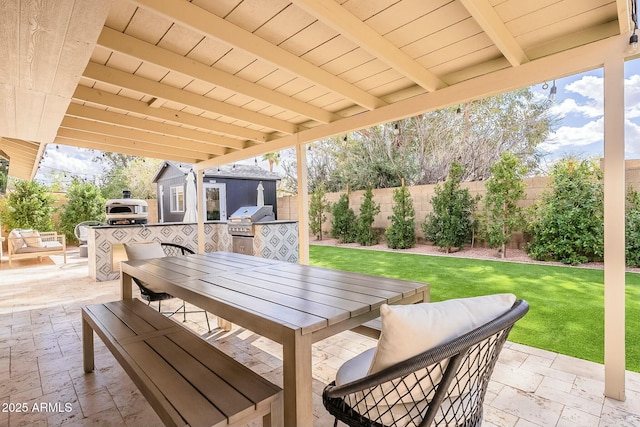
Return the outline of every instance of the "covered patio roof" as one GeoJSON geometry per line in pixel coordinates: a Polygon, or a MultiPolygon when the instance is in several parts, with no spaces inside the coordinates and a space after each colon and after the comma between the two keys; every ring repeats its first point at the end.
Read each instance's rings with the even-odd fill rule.
{"type": "Polygon", "coordinates": [[[4,2],[0,11],[0,38],[5,60],[0,63],[0,149],[11,159],[10,175],[27,179],[34,177],[45,143],[61,144],[198,164],[203,168],[223,164],[509,90],[601,66],[607,57],[624,55],[632,26],[628,0],[545,0],[527,3],[519,0],[303,0],[286,1],[228,0],[79,0],[36,2],[22,1],[4,2]]]}
{"type": "MultiPolygon", "coordinates": [[[[38,2],[20,0],[0,3],[0,154],[10,160],[9,175],[26,179],[34,178],[45,144],[55,143],[195,164],[197,171],[293,146],[297,147],[299,188],[306,188],[305,143],[603,66],[605,70],[605,241],[606,395],[624,400],[624,61],[639,54],[627,48],[635,25],[631,22],[631,0],[192,0],[46,0],[38,2]]],[[[301,259],[304,263],[308,232],[303,220],[300,227],[301,259]]],[[[298,218],[306,218],[306,196],[303,191],[298,218]]]]}

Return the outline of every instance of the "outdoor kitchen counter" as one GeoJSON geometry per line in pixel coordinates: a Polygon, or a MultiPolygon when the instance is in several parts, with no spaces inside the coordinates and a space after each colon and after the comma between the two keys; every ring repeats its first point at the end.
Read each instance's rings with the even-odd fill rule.
{"type": "MultiPolygon", "coordinates": [[[[197,231],[197,223],[180,223],[157,223],[141,225],[106,226],[91,227],[88,231],[88,252],[89,276],[96,281],[106,281],[118,279],[120,275],[119,262],[126,259],[123,243],[156,241],[161,242],[175,242],[196,251],[198,246],[197,231]]],[[[256,234],[253,240],[253,249],[256,256],[284,261],[297,262],[298,258],[298,227],[296,221],[284,220],[277,220],[261,223],[255,223],[256,234]]],[[[232,237],[228,230],[228,225],[226,221],[206,221],[205,226],[205,252],[225,251],[229,252],[233,250],[232,237]]]]}

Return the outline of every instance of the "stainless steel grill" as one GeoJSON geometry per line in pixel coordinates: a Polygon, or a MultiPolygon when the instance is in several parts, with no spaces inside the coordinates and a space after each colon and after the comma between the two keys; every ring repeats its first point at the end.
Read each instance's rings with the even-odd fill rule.
{"type": "Polygon", "coordinates": [[[229,217],[228,224],[228,232],[233,236],[254,236],[254,223],[274,220],[273,206],[252,206],[242,207],[237,210],[229,217]]]}
{"type": "Polygon", "coordinates": [[[228,231],[232,236],[233,252],[249,255],[253,255],[253,239],[255,235],[255,229],[254,224],[259,222],[272,221],[275,219],[272,206],[252,206],[242,207],[234,212],[229,218],[228,223],[228,231]]]}

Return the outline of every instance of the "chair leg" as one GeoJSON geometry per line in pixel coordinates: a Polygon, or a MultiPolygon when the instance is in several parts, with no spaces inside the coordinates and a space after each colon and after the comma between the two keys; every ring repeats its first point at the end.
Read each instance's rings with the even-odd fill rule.
{"type": "Polygon", "coordinates": [[[187,302],[183,301],[182,310],[183,308],[183,322],[184,322],[188,321],[186,319],[186,303],[187,302]]]}
{"type": "Polygon", "coordinates": [[[159,303],[158,308],[158,312],[161,313],[161,300],[159,300],[158,303],[159,303]]]}
{"type": "Polygon", "coordinates": [[[208,314],[206,310],[204,311],[207,324],[209,334],[211,331],[210,325],[209,323],[208,314]]]}

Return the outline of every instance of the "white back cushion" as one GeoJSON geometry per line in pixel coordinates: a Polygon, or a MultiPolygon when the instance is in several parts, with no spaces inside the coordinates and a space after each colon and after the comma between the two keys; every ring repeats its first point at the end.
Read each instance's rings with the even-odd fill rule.
{"type": "Polygon", "coordinates": [[[492,295],[460,299],[456,299],[433,303],[425,303],[406,305],[395,305],[391,306],[384,304],[380,308],[382,325],[382,332],[368,373],[374,373],[432,348],[447,341],[458,337],[501,315],[510,309],[517,298],[512,294],[497,294],[492,295]]]}
{"type": "Polygon", "coordinates": [[[129,260],[141,260],[157,258],[162,258],[166,256],[162,247],[160,243],[156,242],[147,242],[145,243],[128,243],[124,244],[125,249],[127,256],[129,260]]]}

